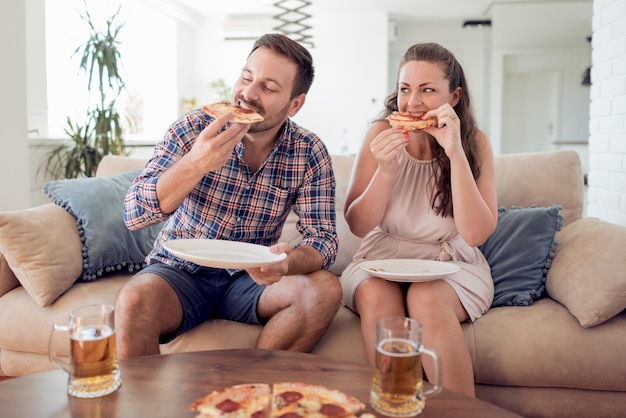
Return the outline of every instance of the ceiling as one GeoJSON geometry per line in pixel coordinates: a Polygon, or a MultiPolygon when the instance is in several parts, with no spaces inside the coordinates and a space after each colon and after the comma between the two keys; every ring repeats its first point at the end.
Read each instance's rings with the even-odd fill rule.
{"type": "MultiPolygon", "coordinates": [[[[489,19],[492,7],[499,4],[514,3],[572,3],[590,0],[308,0],[314,2],[333,2],[333,7],[344,8],[358,7],[364,9],[369,9],[385,11],[395,19],[417,19],[432,22],[445,23],[443,22],[458,23],[467,20],[474,20],[489,19]]],[[[246,0],[224,1],[190,0],[169,0],[173,3],[177,3],[195,14],[206,15],[216,14],[233,15],[253,15],[257,14],[272,15],[281,11],[272,5],[277,0],[246,0]]],[[[290,2],[297,6],[299,4],[298,0],[290,0],[286,3],[288,7],[290,2]]]]}

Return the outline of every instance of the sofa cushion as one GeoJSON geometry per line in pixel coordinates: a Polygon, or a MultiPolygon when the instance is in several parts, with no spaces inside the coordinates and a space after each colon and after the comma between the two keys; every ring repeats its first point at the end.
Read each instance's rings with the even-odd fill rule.
{"type": "MultiPolygon", "coordinates": [[[[353,234],[350,230],[343,212],[346,194],[354,160],[354,156],[346,155],[332,155],[333,170],[336,177],[336,203],[335,207],[336,215],[336,227],[339,240],[339,246],[335,261],[329,270],[338,277],[352,260],[361,243],[361,239],[353,234]]],[[[296,214],[291,212],[287,218],[279,241],[289,242],[293,247],[302,240],[302,235],[297,231],[296,224],[298,219],[296,214]]]]}
{"type": "Polygon", "coordinates": [[[148,158],[138,157],[132,157],[120,155],[109,154],[104,156],[98,165],[96,172],[96,177],[107,177],[128,172],[134,170],[143,169],[148,161],[148,158]]]}
{"type": "MultiPolygon", "coordinates": [[[[67,325],[69,321],[69,313],[75,306],[102,303],[114,304],[116,296],[120,289],[131,277],[130,273],[120,272],[121,273],[108,275],[100,280],[89,282],[78,281],[73,285],[56,301],[44,309],[39,309],[32,299],[22,288],[15,289],[6,297],[0,298],[0,345],[2,351],[7,350],[32,353],[47,354],[51,329],[53,324],[67,325]]],[[[59,353],[64,356],[69,350],[69,344],[63,344],[59,353]]]]}
{"type": "Polygon", "coordinates": [[[556,243],[554,234],[562,228],[563,218],[560,213],[561,207],[556,204],[546,208],[533,206],[526,208],[513,207],[508,210],[501,207],[498,211],[498,224],[495,231],[480,248],[490,265],[494,284],[494,296],[492,307],[503,306],[528,306],[545,294],[545,287],[546,275],[554,256],[553,247],[556,243]]]}
{"type": "Polygon", "coordinates": [[[156,237],[162,226],[162,222],[137,231],[131,231],[124,225],[123,206],[124,197],[132,181],[141,173],[139,169],[111,176],[60,180],[45,183],[41,191],[55,203],[65,209],[76,218],[76,225],[82,241],[83,272],[81,278],[85,280],[93,280],[107,273],[126,268],[129,272],[145,267],[145,258],[152,248],[156,237]]]}
{"type": "MultiPolygon", "coordinates": [[[[626,391],[626,363],[623,359],[623,352],[626,345],[626,314],[618,315],[600,326],[584,329],[564,306],[546,296],[527,307],[518,306],[494,308],[474,322],[461,324],[472,356],[476,383],[517,387],[552,387],[615,391],[626,391]]],[[[593,413],[586,416],[600,416],[593,413]]]]}
{"type": "MultiPolygon", "coordinates": [[[[223,319],[213,319],[205,322],[179,336],[169,343],[160,346],[161,354],[206,350],[217,350],[255,347],[262,328],[260,325],[241,323],[223,319]]],[[[361,341],[360,324],[360,317],[345,307],[341,307],[338,311],[330,325],[320,340],[310,352],[314,354],[330,357],[336,360],[367,364],[367,358],[361,341]]]]}
{"type": "Polygon", "coordinates": [[[497,198],[499,207],[527,207],[534,205],[541,207],[547,207],[557,203],[564,208],[560,211],[564,217],[564,226],[581,218],[583,213],[584,177],[579,153],[571,149],[560,149],[549,151],[503,154],[497,155],[494,160],[496,176],[497,198]]]}
{"type": "Polygon", "coordinates": [[[626,266],[626,228],[595,218],[583,218],[567,226],[558,235],[559,245],[555,252],[556,255],[547,277],[547,291],[551,297],[566,306],[583,327],[590,327],[604,322],[626,309],[626,270],[622,266],[626,266]]]}
{"type": "Polygon", "coordinates": [[[37,304],[42,307],[48,306],[70,287],[80,275],[82,269],[81,254],[82,245],[77,231],[75,218],[56,205],[48,204],[25,210],[0,213],[0,252],[6,260],[10,273],[2,266],[2,282],[10,285],[11,274],[15,277],[37,304]]]}
{"type": "Polygon", "coordinates": [[[336,218],[337,232],[339,239],[339,247],[335,262],[331,267],[330,271],[339,276],[352,260],[354,255],[359,248],[362,240],[351,232],[344,215],[344,209],[348,186],[351,175],[355,157],[351,155],[332,155],[333,169],[336,179],[336,218]]]}

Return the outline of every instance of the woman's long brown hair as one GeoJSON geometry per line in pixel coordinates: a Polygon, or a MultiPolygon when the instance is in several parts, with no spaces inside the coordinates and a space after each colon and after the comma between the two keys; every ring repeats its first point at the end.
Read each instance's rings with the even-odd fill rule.
{"type": "MultiPolygon", "coordinates": [[[[400,68],[409,61],[424,61],[440,65],[449,83],[450,92],[454,91],[457,87],[461,87],[461,98],[454,108],[459,118],[461,125],[461,142],[475,180],[480,176],[480,170],[476,147],[475,138],[478,129],[471,104],[469,90],[462,67],[451,52],[439,44],[433,43],[420,43],[412,46],[406,51],[400,63],[400,68]]],[[[440,170],[436,170],[432,181],[434,188],[430,207],[440,216],[453,216],[453,208],[451,186],[450,162],[441,146],[435,141],[433,156],[440,170]]],[[[395,89],[385,100],[385,109],[378,120],[382,120],[394,111],[398,111],[397,101],[398,93],[398,85],[395,89]]]]}

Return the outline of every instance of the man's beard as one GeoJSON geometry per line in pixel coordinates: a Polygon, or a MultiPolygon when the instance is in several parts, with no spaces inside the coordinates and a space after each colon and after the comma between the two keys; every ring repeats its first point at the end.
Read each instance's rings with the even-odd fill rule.
{"type": "Polygon", "coordinates": [[[279,125],[283,124],[288,115],[288,111],[291,103],[289,102],[285,107],[275,114],[270,118],[265,117],[263,121],[256,122],[251,124],[248,133],[258,133],[270,130],[274,128],[279,125]]]}

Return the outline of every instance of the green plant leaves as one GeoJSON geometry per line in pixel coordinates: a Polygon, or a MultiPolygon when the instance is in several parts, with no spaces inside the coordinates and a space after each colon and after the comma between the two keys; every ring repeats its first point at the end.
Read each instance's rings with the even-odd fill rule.
{"type": "Polygon", "coordinates": [[[123,132],[120,114],[116,110],[116,100],[126,86],[119,70],[121,63],[120,43],[118,37],[124,23],[118,23],[121,5],[106,22],[106,28],[102,31],[97,30],[85,3],[85,10],[81,17],[90,28],[89,38],[75,50],[74,54],[80,54],[79,71],[83,71],[88,76],[87,89],[91,94],[95,77],[99,99],[96,105],[87,109],[84,124],[74,123],[68,116],[65,131],[74,144],[69,145],[65,143],[53,149],[48,155],[43,166],[48,174],[57,179],[62,178],[93,177],[100,161],[104,155],[110,154],[123,155],[124,151],[123,132]]]}

